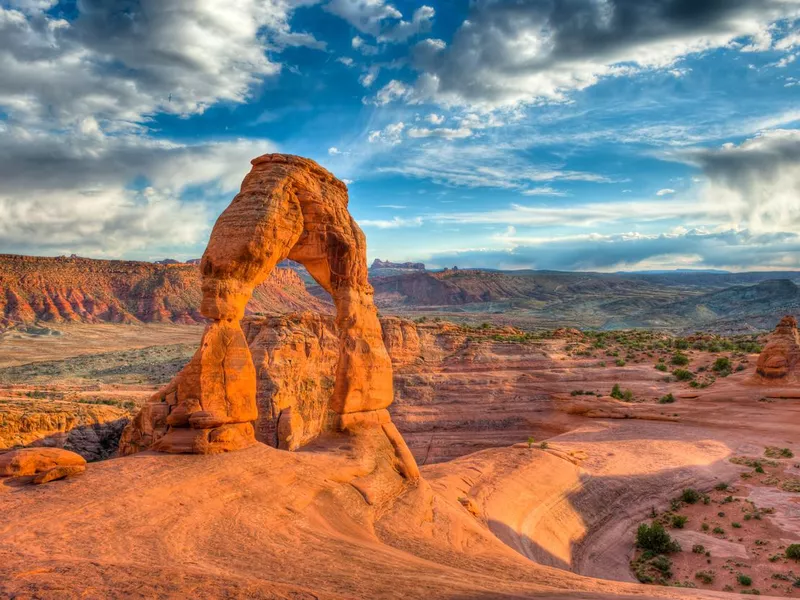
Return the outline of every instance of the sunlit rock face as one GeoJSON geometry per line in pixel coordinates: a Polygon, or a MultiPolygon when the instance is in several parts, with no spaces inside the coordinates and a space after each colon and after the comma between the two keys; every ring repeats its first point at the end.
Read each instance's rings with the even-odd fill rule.
{"type": "MultiPolygon", "coordinates": [[[[382,332],[367,275],[365,236],[348,212],[347,186],[311,160],[289,155],[270,154],[254,159],[252,171],[247,175],[238,194],[216,222],[201,262],[202,292],[201,313],[210,320],[196,355],[171,383],[155,395],[124,433],[119,452],[126,455],[148,447],[163,452],[208,454],[243,449],[255,443],[256,437],[252,423],[258,419],[256,369],[240,322],[254,290],[283,259],[300,262],[332,298],[336,311],[335,325],[338,348],[335,377],[328,404],[334,427],[345,431],[366,426],[381,428],[406,464],[407,473],[416,473],[416,466],[386,410],[393,400],[392,365],[382,339],[382,332]]],[[[291,429],[292,415],[286,425],[291,429]]],[[[288,444],[296,447],[300,440],[288,444]]]]}
{"type": "Polygon", "coordinates": [[[757,364],[757,374],[763,377],[775,380],[782,380],[796,374],[796,369],[800,356],[800,336],[798,336],[797,321],[793,316],[785,316],[780,322],[773,333],[769,337],[768,341],[759,357],[757,364]]]}

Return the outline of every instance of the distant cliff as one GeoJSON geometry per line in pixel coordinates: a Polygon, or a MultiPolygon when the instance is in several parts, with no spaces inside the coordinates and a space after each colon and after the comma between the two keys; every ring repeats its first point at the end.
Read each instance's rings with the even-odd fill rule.
{"type": "Polygon", "coordinates": [[[384,261],[376,258],[373,262],[370,268],[371,271],[382,269],[404,270],[425,271],[425,264],[423,263],[406,262],[402,263],[397,263],[389,261],[384,261]]]}
{"type": "MultiPolygon", "coordinates": [[[[47,258],[0,254],[0,329],[39,322],[133,323],[171,322],[189,324],[204,322],[199,310],[201,298],[200,277],[197,265],[98,260],[74,257],[47,258]]],[[[322,303],[308,294],[300,277],[291,269],[276,269],[256,291],[248,307],[248,313],[264,313],[271,314],[301,310],[319,310],[322,303]]]]}

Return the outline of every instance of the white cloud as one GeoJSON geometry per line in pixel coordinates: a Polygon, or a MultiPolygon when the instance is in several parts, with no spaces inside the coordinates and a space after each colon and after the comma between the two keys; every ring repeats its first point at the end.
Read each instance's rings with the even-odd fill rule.
{"type": "Polygon", "coordinates": [[[658,196],[663,196],[675,194],[677,192],[673,189],[665,188],[666,189],[661,189],[655,194],[658,196]]]}
{"type": "Polygon", "coordinates": [[[435,10],[429,6],[422,6],[414,12],[411,21],[401,21],[386,30],[377,37],[379,41],[392,43],[403,42],[411,37],[430,30],[435,14],[435,10]]]}
{"type": "Polygon", "coordinates": [[[680,0],[645,2],[626,0],[572,0],[567,8],[564,2],[520,2],[516,0],[471,3],[471,12],[447,46],[440,40],[424,40],[415,46],[414,64],[419,73],[412,95],[398,99],[435,102],[448,106],[473,106],[489,109],[543,101],[566,101],[571,93],[594,85],[603,78],[627,76],[647,69],[676,69],[676,63],[686,56],[713,49],[732,47],[736,39],[745,38],[748,42],[739,46],[748,51],[767,50],[772,42],[769,24],[800,16],[800,7],[795,0],[738,0],[734,2],[684,2],[680,0]]]}
{"type": "Polygon", "coordinates": [[[359,77],[359,83],[363,86],[369,88],[374,82],[378,75],[380,71],[380,66],[371,66],[368,70],[359,77]]]}
{"type": "Polygon", "coordinates": [[[341,154],[341,152],[338,148],[334,147],[330,147],[328,150],[328,154],[334,156],[332,155],[336,155],[341,154]]]}
{"type": "Polygon", "coordinates": [[[369,132],[368,139],[369,143],[381,143],[393,145],[401,143],[402,139],[402,135],[406,125],[402,122],[397,122],[399,123],[390,124],[381,130],[373,130],[369,132]]]}
{"type": "Polygon", "coordinates": [[[525,189],[521,193],[526,196],[567,196],[566,192],[556,189],[550,186],[540,186],[542,187],[537,187],[525,189]]]}
{"type": "Polygon", "coordinates": [[[436,137],[446,139],[460,139],[469,137],[472,135],[472,131],[467,128],[411,128],[408,132],[409,137],[414,138],[419,138],[436,137]]]}
{"type": "Polygon", "coordinates": [[[348,57],[337,57],[336,61],[346,66],[351,67],[354,65],[354,61],[352,58],[348,57]]]}
{"type": "Polygon", "coordinates": [[[445,121],[445,117],[442,115],[438,115],[434,113],[431,113],[424,119],[428,122],[434,125],[441,125],[445,121]]]}
{"type": "Polygon", "coordinates": [[[422,218],[418,217],[407,219],[396,216],[389,220],[359,219],[358,224],[364,227],[372,227],[380,229],[392,229],[404,227],[417,227],[423,224],[422,218]]]}
{"type": "Polygon", "coordinates": [[[327,11],[345,20],[361,32],[377,37],[380,32],[383,21],[389,19],[402,19],[402,14],[395,7],[382,0],[332,0],[324,7],[327,11]]]}
{"type": "Polygon", "coordinates": [[[411,88],[399,80],[392,80],[378,91],[373,102],[379,106],[385,105],[397,99],[408,97],[411,92],[411,88]]]}
{"type": "Polygon", "coordinates": [[[378,54],[379,50],[377,47],[369,44],[362,38],[358,36],[352,37],[351,44],[352,48],[358,51],[366,56],[378,54]]]}
{"type": "Polygon", "coordinates": [[[756,232],[796,231],[800,226],[800,129],[784,130],[779,129],[764,132],[738,145],[726,144],[718,149],[695,149],[685,153],[684,158],[700,167],[704,172],[708,181],[704,196],[721,209],[728,211],[731,221],[743,225],[756,232]]]}

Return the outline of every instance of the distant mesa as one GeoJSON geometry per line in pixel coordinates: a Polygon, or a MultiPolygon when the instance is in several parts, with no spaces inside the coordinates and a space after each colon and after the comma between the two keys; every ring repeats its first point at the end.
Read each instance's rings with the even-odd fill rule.
{"type": "Polygon", "coordinates": [[[165,259],[158,261],[154,261],[154,264],[165,265],[175,265],[182,264],[181,261],[169,258],[165,258],[165,259]]]}
{"type": "Polygon", "coordinates": [[[784,316],[773,333],[769,336],[768,341],[759,357],[756,370],[759,376],[772,380],[780,380],[797,379],[797,368],[800,361],[800,338],[798,331],[796,318],[792,316],[784,316]]]}
{"type": "Polygon", "coordinates": [[[426,269],[425,264],[420,262],[409,262],[397,263],[389,261],[384,261],[380,259],[376,258],[373,262],[370,268],[371,271],[375,271],[381,269],[401,270],[408,271],[425,271],[426,269]]]}

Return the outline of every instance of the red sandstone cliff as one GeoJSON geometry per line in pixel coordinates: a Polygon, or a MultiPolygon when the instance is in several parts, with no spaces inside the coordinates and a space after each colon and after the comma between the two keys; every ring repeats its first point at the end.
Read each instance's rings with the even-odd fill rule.
{"type": "MultiPolygon", "coordinates": [[[[40,321],[57,323],[70,322],[85,322],[138,323],[169,322],[192,324],[205,321],[199,310],[201,297],[199,270],[195,264],[158,264],[130,261],[111,261],[80,258],[59,258],[0,255],[0,329],[40,321]]],[[[248,313],[276,313],[301,310],[321,310],[322,303],[307,293],[300,277],[291,269],[277,269],[266,282],[257,288],[248,307],[248,313]]]]}

